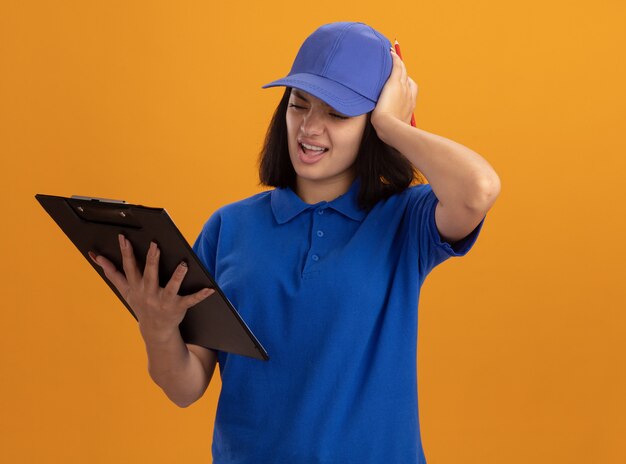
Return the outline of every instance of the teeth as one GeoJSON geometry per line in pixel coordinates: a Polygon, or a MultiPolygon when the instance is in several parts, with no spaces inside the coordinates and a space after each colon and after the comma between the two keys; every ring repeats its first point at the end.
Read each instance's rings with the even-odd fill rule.
{"type": "Polygon", "coordinates": [[[302,146],[310,150],[323,151],[326,149],[322,147],[320,147],[314,146],[303,143],[302,142],[302,146]]]}

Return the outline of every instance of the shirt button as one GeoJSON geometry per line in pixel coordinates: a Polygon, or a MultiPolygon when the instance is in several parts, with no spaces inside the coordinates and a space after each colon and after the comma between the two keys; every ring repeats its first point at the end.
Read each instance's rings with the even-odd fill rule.
{"type": "Polygon", "coordinates": [[[317,261],[319,260],[319,256],[314,254],[314,255],[311,256],[311,258],[313,261],[317,261]]]}
{"type": "Polygon", "coordinates": [[[318,213],[319,215],[323,215],[324,214],[324,210],[322,209],[318,209],[318,213]]]}
{"type": "Polygon", "coordinates": [[[317,232],[317,236],[320,237],[321,237],[325,234],[324,233],[322,230],[318,230],[317,232]]]}

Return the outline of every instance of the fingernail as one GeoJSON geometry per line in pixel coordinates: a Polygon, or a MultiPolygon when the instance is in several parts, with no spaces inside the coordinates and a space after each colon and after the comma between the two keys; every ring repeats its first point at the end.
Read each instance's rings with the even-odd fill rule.
{"type": "Polygon", "coordinates": [[[181,261],[180,263],[180,267],[181,266],[185,268],[189,267],[188,266],[186,262],[185,261],[181,261]]]}
{"type": "Polygon", "coordinates": [[[88,251],[88,254],[90,258],[94,261],[96,261],[97,257],[97,255],[91,251],[88,251]]]}
{"type": "Polygon", "coordinates": [[[125,238],[122,234],[118,234],[118,237],[120,245],[123,248],[125,248],[126,243],[125,242],[125,238]]]}

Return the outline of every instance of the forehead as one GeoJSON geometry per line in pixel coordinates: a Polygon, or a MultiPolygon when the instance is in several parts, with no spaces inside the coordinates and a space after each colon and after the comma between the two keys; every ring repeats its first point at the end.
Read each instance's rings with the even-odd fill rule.
{"type": "Polygon", "coordinates": [[[308,102],[314,102],[323,106],[329,109],[334,109],[322,100],[300,89],[292,88],[291,95],[295,96],[308,102]]]}

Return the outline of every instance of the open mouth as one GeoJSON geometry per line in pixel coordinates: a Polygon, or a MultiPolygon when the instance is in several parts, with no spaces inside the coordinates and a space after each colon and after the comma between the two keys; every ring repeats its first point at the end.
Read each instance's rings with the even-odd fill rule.
{"type": "Polygon", "coordinates": [[[328,151],[328,148],[318,147],[313,146],[307,144],[299,143],[300,148],[303,152],[304,153],[310,156],[315,156],[320,155],[328,151]]]}

